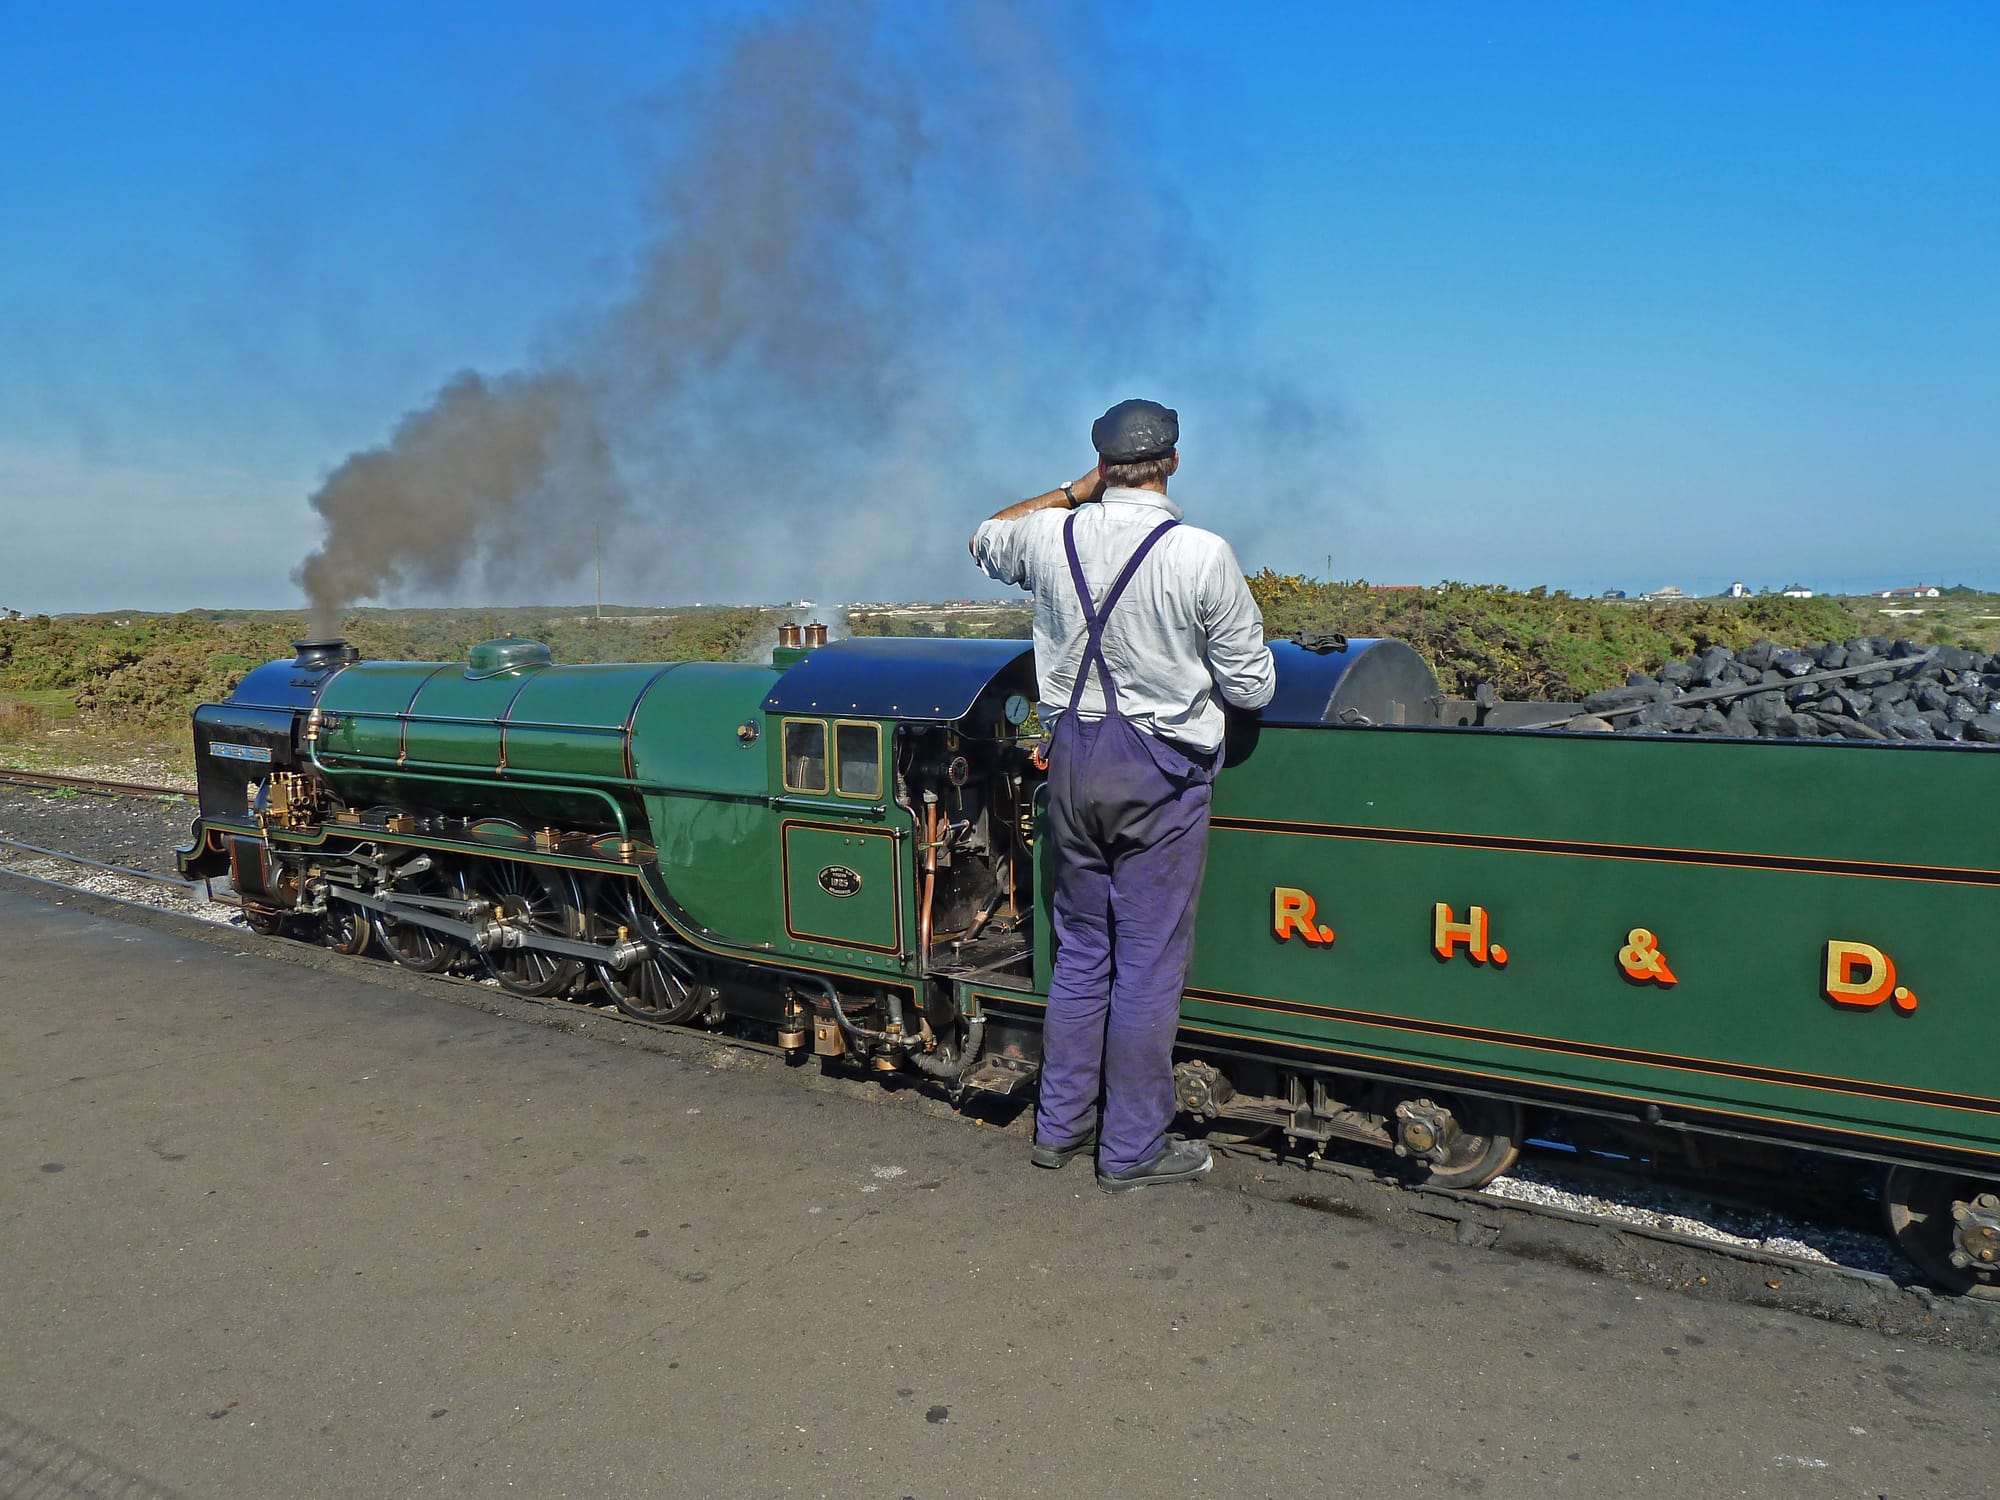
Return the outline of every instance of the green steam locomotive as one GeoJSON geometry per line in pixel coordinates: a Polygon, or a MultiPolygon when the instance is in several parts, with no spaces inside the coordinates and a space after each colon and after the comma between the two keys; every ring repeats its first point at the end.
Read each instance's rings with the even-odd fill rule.
{"type": "MultiPolygon", "coordinates": [[[[1549,714],[1446,698],[1419,657],[1399,641],[1326,638],[1274,643],[1280,688],[1269,708],[1234,722],[1215,792],[1212,840],[1176,1073],[1181,1107],[1220,1128],[1262,1131],[1307,1155],[1341,1142],[1382,1148],[1441,1186],[1478,1187],[1514,1162],[1530,1116],[1557,1110],[1572,1129],[1716,1164],[1830,1159],[1871,1168],[1895,1238],[1926,1273],[1955,1291],[2000,1295],[2000,1000],[1985,944],[2000,927],[1999,758],[1968,747],[1564,733],[1521,727],[1549,714]]],[[[535,641],[489,641],[460,663],[363,661],[341,641],[309,641],[194,715],[201,807],[182,872],[230,878],[253,927],[309,934],[353,954],[375,946],[417,971],[474,966],[523,996],[603,991],[627,1014],[658,1022],[756,1026],[783,1047],[929,1077],[959,1095],[1032,1089],[1051,957],[1032,648],[1024,641],[826,640],[822,626],[786,626],[769,662],[557,666],[535,641]]]]}

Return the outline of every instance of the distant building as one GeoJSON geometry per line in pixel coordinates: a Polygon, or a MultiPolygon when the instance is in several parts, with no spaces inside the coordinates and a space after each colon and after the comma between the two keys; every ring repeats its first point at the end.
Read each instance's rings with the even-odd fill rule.
{"type": "Polygon", "coordinates": [[[1627,598],[1627,592],[1621,589],[1609,589],[1604,591],[1601,597],[1607,600],[1623,600],[1627,598]]]}
{"type": "Polygon", "coordinates": [[[1877,591],[1876,597],[1894,599],[1917,598],[1937,598],[1941,596],[1941,589],[1937,586],[1919,584],[1910,586],[1900,587],[1877,591]]]}
{"type": "Polygon", "coordinates": [[[1678,586],[1669,584],[1641,595],[1641,599],[1645,601],[1664,602],[1685,601],[1688,597],[1685,591],[1678,586]]]}
{"type": "Polygon", "coordinates": [[[1750,590],[1742,581],[1735,581],[1730,584],[1725,592],[1727,598],[1738,599],[1745,598],[1750,595],[1750,590]]]}
{"type": "Polygon", "coordinates": [[[1814,591],[1801,584],[1794,583],[1781,591],[1783,597],[1804,599],[1814,597],[1814,591]]]}

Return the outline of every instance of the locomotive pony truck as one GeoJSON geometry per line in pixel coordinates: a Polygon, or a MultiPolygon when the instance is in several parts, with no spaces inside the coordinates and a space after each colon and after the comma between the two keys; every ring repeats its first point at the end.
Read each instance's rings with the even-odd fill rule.
{"type": "MultiPolygon", "coordinates": [[[[1260,714],[1232,721],[1214,786],[1211,842],[1176,1054],[1177,1103],[1192,1122],[1310,1155],[1337,1141],[1375,1145],[1439,1185],[1479,1186],[1514,1161],[1528,1118],[1556,1118],[1572,1138],[1729,1169],[1836,1168],[1879,1192],[1894,1237],[1930,1277],[1959,1292],[2000,1293],[2000,1014],[1985,937],[2000,928],[2000,758],[1970,745],[1595,734],[1512,727],[1551,717],[1547,707],[1453,701],[1402,642],[1325,637],[1275,642],[1276,693],[1260,714]]],[[[1033,1088],[1051,965],[1045,792],[1029,642],[827,638],[819,626],[787,626],[769,664],[556,665],[534,641],[488,641],[461,663],[364,661],[340,641],[309,641],[194,715],[201,806],[182,872],[232,878],[249,922],[432,971],[471,966],[521,995],[603,994],[646,1021],[748,1028],[780,1045],[886,1072],[920,1072],[956,1096],[1033,1088]]]]}

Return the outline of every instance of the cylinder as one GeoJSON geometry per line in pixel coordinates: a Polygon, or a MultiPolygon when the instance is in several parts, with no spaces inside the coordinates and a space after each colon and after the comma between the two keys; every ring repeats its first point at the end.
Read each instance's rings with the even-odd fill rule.
{"type": "Polygon", "coordinates": [[[778,628],[778,644],[780,648],[797,649],[802,645],[801,627],[795,623],[783,623],[778,628]]]}
{"type": "Polygon", "coordinates": [[[826,646],[828,639],[828,630],[825,624],[818,622],[811,622],[803,628],[803,644],[806,649],[813,649],[826,646]]]}

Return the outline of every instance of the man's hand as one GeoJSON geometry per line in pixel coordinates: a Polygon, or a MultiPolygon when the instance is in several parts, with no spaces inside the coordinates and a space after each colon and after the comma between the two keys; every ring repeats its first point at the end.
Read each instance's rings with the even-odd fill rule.
{"type": "Polygon", "coordinates": [[[1103,488],[1103,471],[1101,462],[1095,465],[1073,483],[1072,488],[1079,504],[1095,502],[1099,497],[1103,488]]]}
{"type": "MultiPolygon", "coordinates": [[[[998,512],[989,519],[997,521],[1012,521],[1041,510],[1052,508],[1070,509],[1070,498],[1059,486],[1053,490],[1017,503],[998,512]]],[[[1101,463],[1084,472],[1071,486],[1078,504],[1091,503],[1098,499],[1103,489],[1102,467],[1101,463]]],[[[977,535],[968,542],[968,550],[977,557],[977,535]]]]}

